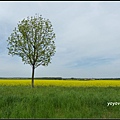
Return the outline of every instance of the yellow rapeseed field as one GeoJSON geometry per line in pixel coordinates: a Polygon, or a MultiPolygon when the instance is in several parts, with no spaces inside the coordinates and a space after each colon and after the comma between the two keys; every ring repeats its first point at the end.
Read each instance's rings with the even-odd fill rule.
{"type": "MultiPolygon", "coordinates": [[[[80,87],[78,86],[83,87],[93,87],[91,86],[96,87],[110,87],[108,86],[115,87],[120,87],[120,80],[87,80],[89,81],[82,80],[84,81],[76,80],[34,80],[35,87],[36,86],[57,86],[72,87],[80,87]]],[[[31,80],[26,80],[28,79],[24,80],[20,80],[16,79],[17,80],[9,79],[10,80],[1,79],[0,82],[0,86],[19,86],[17,85],[21,86],[19,85],[26,86],[31,86],[31,80]]]]}

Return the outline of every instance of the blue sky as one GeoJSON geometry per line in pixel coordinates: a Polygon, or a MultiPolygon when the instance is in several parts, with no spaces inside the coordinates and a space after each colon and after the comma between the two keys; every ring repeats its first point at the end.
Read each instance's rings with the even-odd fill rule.
{"type": "Polygon", "coordinates": [[[1,1],[0,4],[0,77],[31,77],[31,66],[23,63],[19,56],[13,56],[8,55],[7,44],[7,40],[10,35],[15,27],[16,27],[18,22],[25,18],[29,16],[33,16],[37,13],[43,16],[42,17],[50,20],[53,26],[53,29],[56,35],[55,43],[56,45],[56,52],[52,59],[51,63],[47,67],[39,66],[35,71],[35,77],[68,77],[91,78],[101,78],[120,77],[120,1],[104,2],[97,2],[87,1],[83,2],[77,1],[68,2],[58,1],[54,2],[54,1],[47,2],[39,1],[34,2],[28,1],[24,2],[24,1],[15,2],[1,1]]]}

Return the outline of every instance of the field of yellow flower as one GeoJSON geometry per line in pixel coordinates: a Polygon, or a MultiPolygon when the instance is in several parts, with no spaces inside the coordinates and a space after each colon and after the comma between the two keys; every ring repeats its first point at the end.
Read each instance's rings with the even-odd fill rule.
{"type": "MultiPolygon", "coordinates": [[[[89,81],[82,80],[84,81],[78,80],[34,80],[35,87],[36,86],[57,86],[72,87],[80,87],[78,86],[83,87],[110,87],[108,86],[115,87],[120,87],[120,80],[87,80],[89,81]]],[[[29,79],[30,80],[24,79],[26,80],[21,79],[23,80],[15,79],[17,80],[9,79],[10,80],[1,79],[0,82],[0,86],[19,86],[17,85],[21,86],[19,85],[24,86],[30,86],[31,84],[31,80],[29,79]]]]}

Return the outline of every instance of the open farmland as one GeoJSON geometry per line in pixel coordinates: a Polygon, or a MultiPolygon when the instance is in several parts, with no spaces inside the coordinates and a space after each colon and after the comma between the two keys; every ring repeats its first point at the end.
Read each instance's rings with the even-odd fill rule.
{"type": "MultiPolygon", "coordinates": [[[[120,80],[35,80],[35,86],[57,86],[72,87],[111,87],[109,86],[114,87],[120,87],[120,80]]],[[[5,86],[16,86],[20,85],[25,86],[30,86],[31,84],[31,80],[29,79],[18,79],[14,80],[10,79],[9,80],[3,79],[0,80],[0,85],[5,86]]]]}
{"type": "Polygon", "coordinates": [[[35,88],[31,88],[31,80],[26,80],[20,79],[22,80],[15,79],[17,80],[8,79],[10,80],[1,79],[0,82],[0,92],[1,90],[0,99],[0,118],[120,118],[120,113],[119,115],[120,109],[120,97],[120,81],[118,80],[90,80],[86,81],[70,80],[35,80],[35,88]]]}

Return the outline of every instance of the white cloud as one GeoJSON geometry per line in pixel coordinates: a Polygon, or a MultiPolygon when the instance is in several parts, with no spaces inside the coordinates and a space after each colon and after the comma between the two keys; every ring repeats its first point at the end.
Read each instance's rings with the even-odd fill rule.
{"type": "Polygon", "coordinates": [[[41,66],[37,68],[35,74],[37,77],[42,76],[50,76],[73,77],[120,77],[118,73],[119,73],[119,54],[120,56],[119,48],[120,40],[119,42],[120,36],[119,37],[120,25],[119,23],[120,19],[120,2],[33,2],[27,1],[29,2],[0,2],[0,17],[1,15],[0,23],[1,21],[0,28],[1,26],[0,33],[0,60],[1,58],[0,65],[2,66],[0,70],[0,76],[31,76],[31,69],[28,65],[24,65],[19,57],[12,57],[7,55],[7,44],[6,40],[16,26],[19,21],[28,16],[32,16],[36,13],[41,14],[44,18],[48,19],[52,22],[53,28],[56,34],[56,53],[52,60],[52,63],[47,67],[41,67],[41,66]],[[93,67],[89,67],[89,64],[93,64],[93,63],[97,65],[93,67]],[[85,67],[81,67],[81,66],[83,62],[85,67]],[[77,66],[73,68],[71,66],[77,66]]]}

